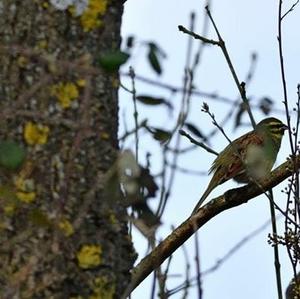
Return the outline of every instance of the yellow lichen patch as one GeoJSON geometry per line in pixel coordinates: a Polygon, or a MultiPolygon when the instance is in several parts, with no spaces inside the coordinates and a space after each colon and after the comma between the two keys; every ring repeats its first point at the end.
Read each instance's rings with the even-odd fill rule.
{"type": "Polygon", "coordinates": [[[89,0],[89,2],[88,6],[81,16],[80,18],[81,24],[85,32],[91,31],[91,30],[101,26],[102,22],[100,18],[105,12],[107,8],[107,0],[89,0]]]}
{"type": "Polygon", "coordinates": [[[5,214],[9,216],[13,215],[14,212],[16,208],[15,204],[8,204],[4,206],[4,210],[3,208],[5,214]]]}
{"type": "Polygon", "coordinates": [[[25,68],[27,66],[28,62],[29,62],[27,57],[23,56],[19,56],[17,59],[18,66],[21,68],[25,68]]]}
{"type": "Polygon", "coordinates": [[[33,171],[35,167],[34,163],[30,160],[26,160],[19,172],[18,177],[22,177],[24,179],[29,178],[32,174],[33,171]]]}
{"type": "Polygon", "coordinates": [[[94,282],[94,285],[93,290],[94,294],[89,297],[89,299],[112,299],[114,298],[115,290],[115,283],[107,279],[109,278],[105,277],[97,277],[94,282]]]}
{"type": "Polygon", "coordinates": [[[15,193],[17,194],[16,195],[19,200],[25,203],[30,203],[34,201],[36,197],[36,193],[34,192],[27,192],[19,191],[15,193]]]}
{"type": "Polygon", "coordinates": [[[0,230],[3,230],[7,228],[7,224],[4,222],[0,222],[0,230]]]}
{"type": "Polygon", "coordinates": [[[16,193],[15,194],[17,198],[18,199],[22,202],[26,203],[30,203],[34,201],[36,197],[35,186],[34,180],[27,177],[31,174],[32,168],[32,166],[30,162],[29,162],[25,164],[25,165],[21,170],[18,175],[18,176],[14,177],[14,184],[16,189],[16,193]]]}
{"type": "Polygon", "coordinates": [[[31,122],[27,122],[24,129],[23,134],[24,134],[24,138],[27,144],[31,145],[44,144],[47,142],[49,133],[49,127],[39,124],[35,124],[31,122]]]}
{"type": "Polygon", "coordinates": [[[45,1],[42,3],[42,7],[47,9],[49,7],[49,3],[45,1]]]}
{"type": "Polygon", "coordinates": [[[110,135],[108,134],[110,133],[105,132],[101,132],[100,134],[100,138],[103,140],[109,140],[110,135]]]}
{"type": "Polygon", "coordinates": [[[64,235],[68,237],[72,235],[74,233],[74,229],[72,225],[68,220],[64,219],[60,221],[58,225],[61,230],[63,231],[64,235]]]}
{"type": "Polygon", "coordinates": [[[77,86],[82,87],[84,87],[86,84],[86,80],[84,79],[78,79],[76,82],[77,86]]]}
{"type": "Polygon", "coordinates": [[[79,262],[79,267],[80,267],[84,269],[93,268],[100,265],[102,261],[101,254],[102,256],[102,250],[100,246],[98,245],[84,245],[77,254],[78,264],[79,262]]]}
{"type": "Polygon", "coordinates": [[[59,83],[51,87],[51,94],[55,97],[56,97],[60,105],[64,108],[68,108],[70,107],[73,100],[77,99],[79,95],[79,91],[77,85],[71,82],[66,82],[68,83],[59,83]]]}
{"type": "Polygon", "coordinates": [[[36,47],[41,50],[42,49],[47,49],[48,45],[48,44],[47,40],[41,40],[37,43],[36,47]]]}
{"type": "Polygon", "coordinates": [[[110,223],[114,225],[117,224],[117,219],[115,214],[111,213],[109,216],[109,219],[110,223]]]}
{"type": "Polygon", "coordinates": [[[28,179],[21,175],[20,175],[15,178],[14,182],[16,189],[23,191],[32,191],[34,187],[34,182],[32,180],[28,179]]]}
{"type": "Polygon", "coordinates": [[[116,78],[112,80],[112,87],[117,88],[118,88],[120,84],[120,80],[116,78]]]}

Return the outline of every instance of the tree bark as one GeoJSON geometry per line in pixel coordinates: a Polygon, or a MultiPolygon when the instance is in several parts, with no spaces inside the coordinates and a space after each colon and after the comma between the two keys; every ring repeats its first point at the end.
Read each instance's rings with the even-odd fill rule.
{"type": "Polygon", "coordinates": [[[49,1],[19,0],[1,0],[0,5],[0,108],[0,139],[14,139],[26,148],[27,156],[21,168],[16,171],[1,170],[0,201],[1,205],[0,236],[0,298],[119,298],[130,278],[128,274],[136,257],[128,233],[125,208],[115,198],[110,198],[104,190],[106,173],[113,165],[118,152],[117,132],[118,126],[117,75],[105,73],[98,64],[100,54],[120,47],[120,28],[123,5],[122,1],[89,0],[91,16],[87,15],[86,21],[91,22],[95,16],[95,23],[85,23],[83,17],[74,13],[74,5],[60,10],[49,1]],[[104,10],[97,12],[99,2],[104,10]]]}

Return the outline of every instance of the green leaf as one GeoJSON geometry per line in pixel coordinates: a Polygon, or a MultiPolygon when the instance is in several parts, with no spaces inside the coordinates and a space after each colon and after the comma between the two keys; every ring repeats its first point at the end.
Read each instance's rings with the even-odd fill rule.
{"type": "Polygon", "coordinates": [[[160,104],[166,105],[169,109],[173,109],[173,107],[171,103],[163,98],[156,97],[145,95],[140,95],[136,97],[137,100],[142,103],[146,105],[162,105],[160,104]]]}
{"type": "Polygon", "coordinates": [[[188,122],[184,124],[187,129],[196,136],[201,139],[204,139],[205,138],[204,134],[200,131],[201,130],[194,125],[195,124],[189,123],[188,122]]]}
{"type": "Polygon", "coordinates": [[[0,166],[2,166],[11,170],[14,170],[21,166],[21,165],[24,161],[26,154],[24,149],[18,144],[13,141],[1,141],[0,144],[0,166]]]}
{"type": "Polygon", "coordinates": [[[149,43],[148,59],[151,66],[155,72],[159,75],[161,75],[162,71],[161,64],[158,57],[158,49],[155,44],[151,43],[149,43]]]}
{"type": "Polygon", "coordinates": [[[152,132],[154,139],[160,141],[161,143],[165,143],[166,142],[170,139],[172,135],[171,132],[161,129],[155,128],[150,130],[152,130],[152,132]]]}
{"type": "Polygon", "coordinates": [[[106,71],[111,72],[117,71],[122,64],[126,63],[130,56],[128,53],[117,50],[118,51],[109,52],[101,56],[99,62],[100,64],[106,71]]]}
{"type": "Polygon", "coordinates": [[[128,36],[126,42],[126,46],[129,50],[130,49],[133,47],[134,43],[134,36],[128,36]]]}

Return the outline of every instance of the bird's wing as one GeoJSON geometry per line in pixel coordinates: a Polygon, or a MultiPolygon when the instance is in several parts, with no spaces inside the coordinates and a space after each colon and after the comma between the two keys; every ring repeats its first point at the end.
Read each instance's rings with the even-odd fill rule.
{"type": "Polygon", "coordinates": [[[224,149],[215,160],[209,172],[214,172],[218,178],[216,178],[219,182],[221,184],[226,181],[237,176],[242,174],[245,170],[243,161],[246,157],[247,149],[250,145],[261,145],[263,142],[263,138],[259,135],[253,131],[252,131],[235,140],[224,149]]]}

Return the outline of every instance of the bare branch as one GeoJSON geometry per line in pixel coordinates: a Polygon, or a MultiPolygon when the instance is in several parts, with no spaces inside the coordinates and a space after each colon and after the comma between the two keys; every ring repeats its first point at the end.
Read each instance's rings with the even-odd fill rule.
{"type": "MultiPolygon", "coordinates": [[[[155,269],[158,267],[177,249],[191,236],[194,234],[195,230],[200,228],[213,218],[222,212],[231,208],[238,206],[263,193],[263,190],[268,190],[274,187],[293,174],[293,166],[291,161],[287,161],[275,169],[268,178],[260,182],[259,186],[255,183],[249,183],[248,185],[228,191],[222,195],[212,200],[206,205],[199,209],[197,213],[191,216],[178,227],[133,269],[131,283],[129,284],[122,297],[123,299],[127,298],[134,289],[155,269]]],[[[298,169],[300,166],[300,156],[297,156],[295,163],[298,169]]]]}

